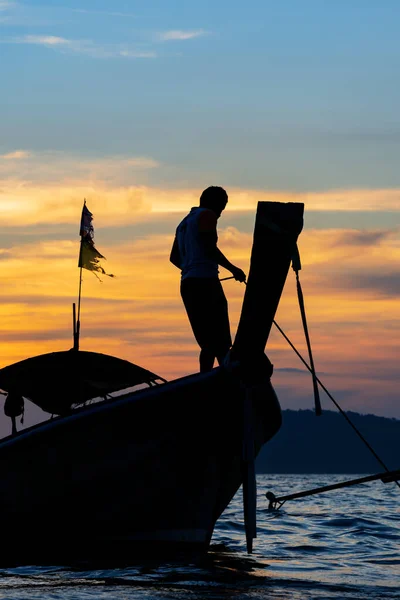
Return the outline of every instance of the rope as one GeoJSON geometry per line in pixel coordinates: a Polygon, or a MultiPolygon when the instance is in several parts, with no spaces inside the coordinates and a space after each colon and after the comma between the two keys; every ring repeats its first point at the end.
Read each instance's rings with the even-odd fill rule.
{"type": "MultiPolygon", "coordinates": [[[[281,328],[274,319],[273,323],[283,336],[300,359],[313,376],[313,378],[322,388],[336,407],[356,433],[387,473],[391,473],[391,472],[384,462],[379,456],[346,414],[317,376],[314,369],[310,367],[306,361],[299,352],[281,328]]],[[[395,483],[400,489],[400,483],[396,479],[395,483]]],[[[233,275],[232,277],[228,277],[221,280],[234,279],[233,275]]],[[[248,284],[244,282],[246,286],[248,284]]]]}
{"type": "MultiPolygon", "coordinates": [[[[386,472],[390,473],[389,469],[356,427],[349,418],[332,396],[316,375],[315,378],[318,383],[338,409],[356,433],[368,448],[377,460],[385,470],[386,472]]],[[[303,363],[307,368],[311,372],[312,372],[311,368],[304,359],[283,331],[275,321],[274,322],[275,325],[303,363]]],[[[395,482],[400,489],[400,485],[398,481],[395,482]]]]}

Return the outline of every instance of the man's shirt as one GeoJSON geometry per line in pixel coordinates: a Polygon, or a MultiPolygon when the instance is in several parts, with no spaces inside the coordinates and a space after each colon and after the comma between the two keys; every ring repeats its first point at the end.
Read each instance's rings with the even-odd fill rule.
{"type": "Polygon", "coordinates": [[[209,258],[209,249],[210,243],[216,245],[218,239],[217,232],[217,218],[215,214],[212,210],[201,207],[193,207],[188,215],[181,221],[176,230],[176,237],[181,258],[182,280],[191,277],[203,278],[208,277],[217,278],[219,273],[217,260],[209,258]]]}

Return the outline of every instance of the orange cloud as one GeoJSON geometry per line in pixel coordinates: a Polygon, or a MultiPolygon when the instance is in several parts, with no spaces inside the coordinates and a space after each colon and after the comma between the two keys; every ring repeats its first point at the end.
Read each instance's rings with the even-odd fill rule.
{"type": "MultiPolygon", "coordinates": [[[[107,186],[102,183],[56,184],[39,185],[11,180],[0,180],[0,225],[12,226],[45,223],[76,223],[85,197],[90,209],[95,215],[97,226],[128,224],[152,219],[155,213],[182,213],[192,206],[197,205],[200,191],[196,189],[161,189],[145,186],[107,186]]],[[[233,189],[229,191],[228,211],[256,211],[258,201],[305,202],[305,210],[361,210],[366,211],[381,210],[400,211],[400,192],[391,190],[364,191],[356,193],[352,191],[343,192],[341,201],[337,202],[333,192],[324,194],[293,195],[273,192],[251,191],[246,192],[233,189]]]]}
{"type": "MultiPolygon", "coordinates": [[[[198,203],[199,189],[162,189],[141,185],[131,187],[107,185],[103,182],[50,184],[3,180],[0,186],[0,225],[10,241],[0,251],[0,366],[40,353],[70,348],[72,344],[72,303],[77,301],[78,283],[79,221],[84,196],[94,216],[96,246],[106,258],[105,269],[117,276],[113,279],[104,277],[101,283],[91,272],[83,271],[81,318],[82,322],[81,348],[118,355],[170,379],[198,370],[198,351],[179,294],[179,271],[170,264],[168,258],[175,227],[182,214],[198,203]],[[61,224],[70,225],[75,233],[70,236],[61,224]],[[167,222],[165,230],[158,233],[157,223],[167,222]]],[[[400,244],[398,229],[305,229],[299,239],[302,267],[300,274],[317,372],[323,373],[331,391],[347,401],[348,409],[400,415],[394,400],[398,390],[397,362],[400,319],[396,284],[399,280],[400,244]]],[[[232,189],[219,230],[219,246],[233,262],[248,272],[253,233],[243,232],[231,219],[247,210],[254,216],[258,200],[306,201],[306,210],[348,209],[373,211],[375,207],[394,211],[400,209],[396,190],[346,191],[321,194],[286,195],[282,193],[232,189]]],[[[296,396],[309,407],[312,402],[311,378],[285,368],[304,369],[300,361],[274,327],[266,350],[275,366],[274,380],[284,406],[296,407],[296,396]]],[[[307,352],[296,292],[295,276],[290,268],[276,320],[306,359],[307,352]]],[[[223,283],[229,303],[232,332],[236,332],[245,286],[230,280],[223,283]]],[[[230,275],[221,269],[221,277],[230,275]]]]}
{"type": "Polygon", "coordinates": [[[19,160],[27,158],[30,154],[29,152],[22,150],[18,150],[16,151],[11,152],[1,155],[0,154],[0,159],[7,160],[19,160]]]}

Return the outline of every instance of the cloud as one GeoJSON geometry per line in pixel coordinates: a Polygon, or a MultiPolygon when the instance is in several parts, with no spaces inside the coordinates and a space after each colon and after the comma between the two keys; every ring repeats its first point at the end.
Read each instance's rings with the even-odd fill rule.
{"type": "Polygon", "coordinates": [[[73,12],[90,15],[94,14],[107,16],[127,18],[137,18],[137,16],[133,14],[129,13],[110,11],[93,10],[81,9],[73,9],[73,12]]]}
{"type": "MultiPolygon", "coordinates": [[[[140,229],[140,223],[153,223],[160,220],[179,221],[190,207],[198,204],[201,188],[168,188],[154,183],[154,178],[162,177],[156,173],[169,169],[150,157],[88,157],[58,152],[32,153],[27,159],[0,161],[0,226],[31,225],[41,223],[73,223],[77,209],[85,196],[96,209],[96,216],[102,224],[121,226],[133,223],[140,229]]],[[[359,235],[355,230],[329,229],[329,214],[326,228],[310,229],[305,227],[299,242],[301,258],[306,254],[309,265],[330,271],[327,265],[346,263],[350,267],[358,266],[367,260],[371,266],[379,263],[381,253],[392,244],[391,255],[397,260],[395,249],[397,231],[392,229],[373,231],[359,235]]],[[[254,215],[259,201],[291,202],[300,200],[292,195],[286,196],[269,191],[233,189],[229,193],[229,203],[219,225],[221,240],[233,250],[249,244],[254,225],[254,215]]],[[[384,199],[386,193],[381,190],[376,192],[384,199]]],[[[348,193],[349,203],[353,197],[351,189],[348,193]]],[[[371,210],[371,224],[375,214],[371,210]]],[[[321,224],[325,220],[321,211],[321,224]]],[[[386,199],[389,206],[391,197],[386,199]]]]}
{"type": "Polygon", "coordinates": [[[299,242],[300,253],[308,256],[308,266],[317,267],[324,285],[331,279],[338,285],[338,277],[344,270],[356,278],[358,273],[364,272],[366,267],[371,275],[396,274],[400,261],[400,227],[397,228],[388,228],[384,230],[363,230],[359,231],[349,230],[306,230],[301,234],[299,242]]]}
{"type": "Polygon", "coordinates": [[[19,38],[15,38],[15,43],[31,44],[35,44],[47,46],[58,46],[56,45],[65,46],[75,43],[71,41],[64,38],[48,35],[26,35],[19,38]]]}
{"type": "Polygon", "coordinates": [[[114,44],[97,44],[91,40],[79,39],[69,39],[57,36],[49,35],[26,35],[18,37],[3,39],[1,43],[11,43],[36,45],[57,50],[63,52],[68,52],[74,54],[82,54],[90,57],[99,59],[104,58],[129,58],[133,59],[146,58],[156,58],[156,53],[151,50],[147,51],[124,45],[114,44]]]}
{"type": "Polygon", "coordinates": [[[335,278],[335,284],[344,288],[351,289],[353,293],[356,290],[361,290],[377,297],[390,298],[390,297],[397,298],[400,296],[400,269],[386,269],[382,264],[378,272],[372,273],[366,273],[361,271],[352,273],[343,273],[335,278]]]}
{"type": "Polygon", "coordinates": [[[108,222],[115,225],[129,222],[140,217],[141,213],[145,217],[151,213],[151,198],[144,188],[121,188],[87,185],[61,187],[56,185],[45,187],[41,186],[25,185],[18,188],[12,184],[0,190],[0,224],[4,226],[14,226],[40,224],[55,222],[59,224],[76,222],[84,197],[88,200],[89,208],[95,215],[97,223],[104,225],[108,222]]]}
{"type": "MultiPolygon", "coordinates": [[[[175,165],[162,164],[155,158],[148,156],[137,156],[121,155],[99,156],[50,150],[36,152],[28,148],[15,150],[3,148],[3,153],[0,159],[0,187],[9,187],[12,179],[14,190],[28,184],[41,185],[57,184],[59,189],[72,184],[78,188],[85,186],[105,188],[121,188],[144,187],[148,189],[160,184],[159,200],[152,209],[160,212],[185,211],[190,203],[197,203],[201,189],[193,187],[167,187],[164,182],[176,179],[177,169],[175,165]]],[[[325,191],[299,192],[255,188],[249,189],[226,185],[229,198],[228,211],[235,211],[237,218],[246,218],[245,211],[255,211],[258,201],[295,202],[304,202],[305,228],[321,229],[332,228],[332,235],[320,238],[321,245],[325,248],[338,233],[347,230],[348,241],[340,240],[341,245],[348,246],[366,244],[369,238],[378,242],[384,228],[392,223],[400,209],[400,188],[364,189],[333,189],[325,191]],[[358,221],[358,230],[361,222],[368,235],[350,231],[350,224],[358,221]],[[356,214],[363,213],[362,221],[356,214]],[[382,228],[379,233],[378,226],[382,228]]],[[[252,226],[251,218],[247,218],[248,226],[252,226]]]]}
{"type": "Polygon", "coordinates": [[[157,37],[158,40],[163,41],[179,41],[191,39],[206,35],[208,33],[204,30],[201,29],[197,30],[171,30],[164,32],[160,33],[157,37]]]}
{"type": "Polygon", "coordinates": [[[64,329],[49,329],[41,331],[36,331],[34,330],[30,331],[0,332],[0,342],[24,342],[28,341],[45,342],[53,340],[60,340],[69,339],[71,336],[67,329],[63,328],[64,329]]]}
{"type": "MultiPolygon", "coordinates": [[[[52,166],[60,176],[67,164],[71,181],[32,182],[15,179],[0,182],[0,235],[3,249],[0,273],[0,316],[3,326],[0,338],[1,366],[32,355],[70,348],[72,341],[72,305],[77,296],[80,210],[85,196],[94,215],[96,246],[107,259],[106,265],[117,276],[100,284],[91,272],[84,271],[81,348],[117,355],[171,379],[198,370],[198,350],[179,295],[179,271],[169,263],[168,257],[176,224],[192,205],[197,205],[200,189],[177,189],[141,185],[121,186],[118,180],[100,179],[100,175],[116,168],[120,157],[86,158],[99,180],[72,179],[73,172],[84,158],[57,152],[52,166]]],[[[398,402],[398,342],[400,326],[397,283],[400,279],[400,242],[397,230],[369,229],[361,232],[339,229],[313,230],[306,227],[299,240],[303,268],[300,274],[317,373],[347,408],[400,416],[398,402]]],[[[229,193],[229,204],[219,223],[219,242],[229,259],[248,272],[252,234],[250,226],[245,231],[237,223],[238,215],[251,214],[253,223],[258,200],[293,201],[296,197],[279,195],[271,191],[232,189],[229,193]]],[[[266,351],[274,366],[273,382],[280,399],[292,407],[312,406],[312,379],[279,332],[273,327],[266,351]]],[[[290,269],[277,316],[278,323],[306,359],[307,351],[298,304],[295,276],[290,269]]],[[[237,282],[227,281],[223,283],[228,300],[232,334],[236,331],[245,288],[237,282]]],[[[51,154],[34,153],[17,163],[29,173],[33,165],[50,162],[51,154]]],[[[141,164],[141,158],[125,156],[123,160],[141,164]]],[[[385,198],[385,190],[374,190],[379,197],[385,198]]],[[[354,196],[354,190],[347,190],[349,202],[354,196]]],[[[229,274],[221,269],[221,278],[229,274]]],[[[11,168],[11,161],[3,161],[11,168]]]]}
{"type": "Polygon", "coordinates": [[[396,230],[386,230],[374,230],[370,231],[366,230],[351,230],[340,233],[334,237],[333,245],[340,246],[368,247],[375,246],[389,238],[396,230]]]}
{"type": "Polygon", "coordinates": [[[153,157],[121,155],[99,157],[97,158],[78,154],[74,155],[58,151],[44,151],[35,153],[25,150],[19,150],[2,155],[3,161],[0,160],[0,178],[11,179],[27,182],[43,182],[81,181],[103,181],[115,185],[123,181],[132,181],[134,174],[143,173],[161,166],[153,157]],[[18,164],[14,161],[18,160],[18,164]]]}
{"type": "Polygon", "coordinates": [[[400,211],[400,188],[365,189],[353,188],[306,192],[298,192],[270,189],[246,189],[235,187],[229,187],[229,203],[233,194],[235,195],[235,208],[244,208],[254,206],[254,202],[269,200],[273,199],[278,202],[302,202],[305,206],[305,217],[307,217],[307,211],[333,212],[365,211],[363,212],[400,211]]]}
{"type": "Polygon", "coordinates": [[[232,250],[236,248],[241,248],[247,242],[248,244],[248,234],[245,234],[237,229],[236,227],[230,226],[224,228],[222,223],[219,228],[219,239],[223,244],[225,248],[232,250]]]}
{"type": "Polygon", "coordinates": [[[0,0],[0,11],[4,11],[16,6],[16,4],[15,2],[2,0],[1,2],[0,0]]]}
{"type": "Polygon", "coordinates": [[[30,156],[30,153],[26,151],[22,150],[18,150],[6,154],[0,155],[0,159],[9,160],[18,160],[26,158],[30,156]]]}
{"type": "MultiPolygon", "coordinates": [[[[328,345],[330,334],[342,348],[349,345],[345,352],[350,353],[352,347],[362,346],[362,341],[367,347],[367,353],[372,354],[375,350],[370,347],[371,340],[380,335],[373,328],[381,328],[388,341],[388,334],[385,320],[391,321],[390,337],[394,334],[395,323],[400,321],[398,309],[396,304],[400,291],[400,230],[390,229],[379,234],[364,232],[357,246],[353,244],[354,231],[347,232],[331,230],[322,231],[303,231],[298,239],[302,263],[300,275],[311,331],[315,328],[321,328],[318,337],[325,337],[328,345]],[[340,339],[340,330],[346,330],[345,338],[340,339]],[[348,332],[353,331],[353,339],[348,332]]],[[[288,280],[287,288],[296,291],[292,275],[288,280]]],[[[290,305],[295,316],[298,310],[295,300],[291,300],[290,305]]],[[[294,320],[287,312],[285,318],[289,324],[294,320]]],[[[285,329],[285,321],[278,316],[278,321],[285,329]]],[[[324,347],[324,353],[332,352],[324,347]]]]}
{"type": "Polygon", "coordinates": [[[157,54],[153,51],[147,51],[121,50],[114,56],[118,56],[128,58],[156,58],[157,54]]]}
{"type": "Polygon", "coordinates": [[[274,372],[279,372],[283,373],[296,374],[302,375],[306,374],[309,375],[309,371],[305,369],[306,368],[302,369],[291,367],[287,367],[275,368],[274,366],[274,372]]]}

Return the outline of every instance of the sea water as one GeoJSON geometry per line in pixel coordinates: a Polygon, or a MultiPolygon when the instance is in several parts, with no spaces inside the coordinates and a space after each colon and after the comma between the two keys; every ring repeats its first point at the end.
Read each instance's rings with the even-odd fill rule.
{"type": "Polygon", "coordinates": [[[116,600],[135,599],[176,600],[277,599],[283,600],[376,599],[400,599],[400,488],[394,483],[387,484],[377,481],[288,501],[278,510],[269,511],[265,492],[272,491],[277,497],[360,477],[356,475],[257,475],[257,534],[251,556],[247,553],[244,529],[241,489],[217,523],[208,555],[200,559],[189,558],[165,562],[145,560],[120,568],[73,568],[63,565],[43,567],[33,565],[0,570],[0,598],[36,600],[116,600]]]}

